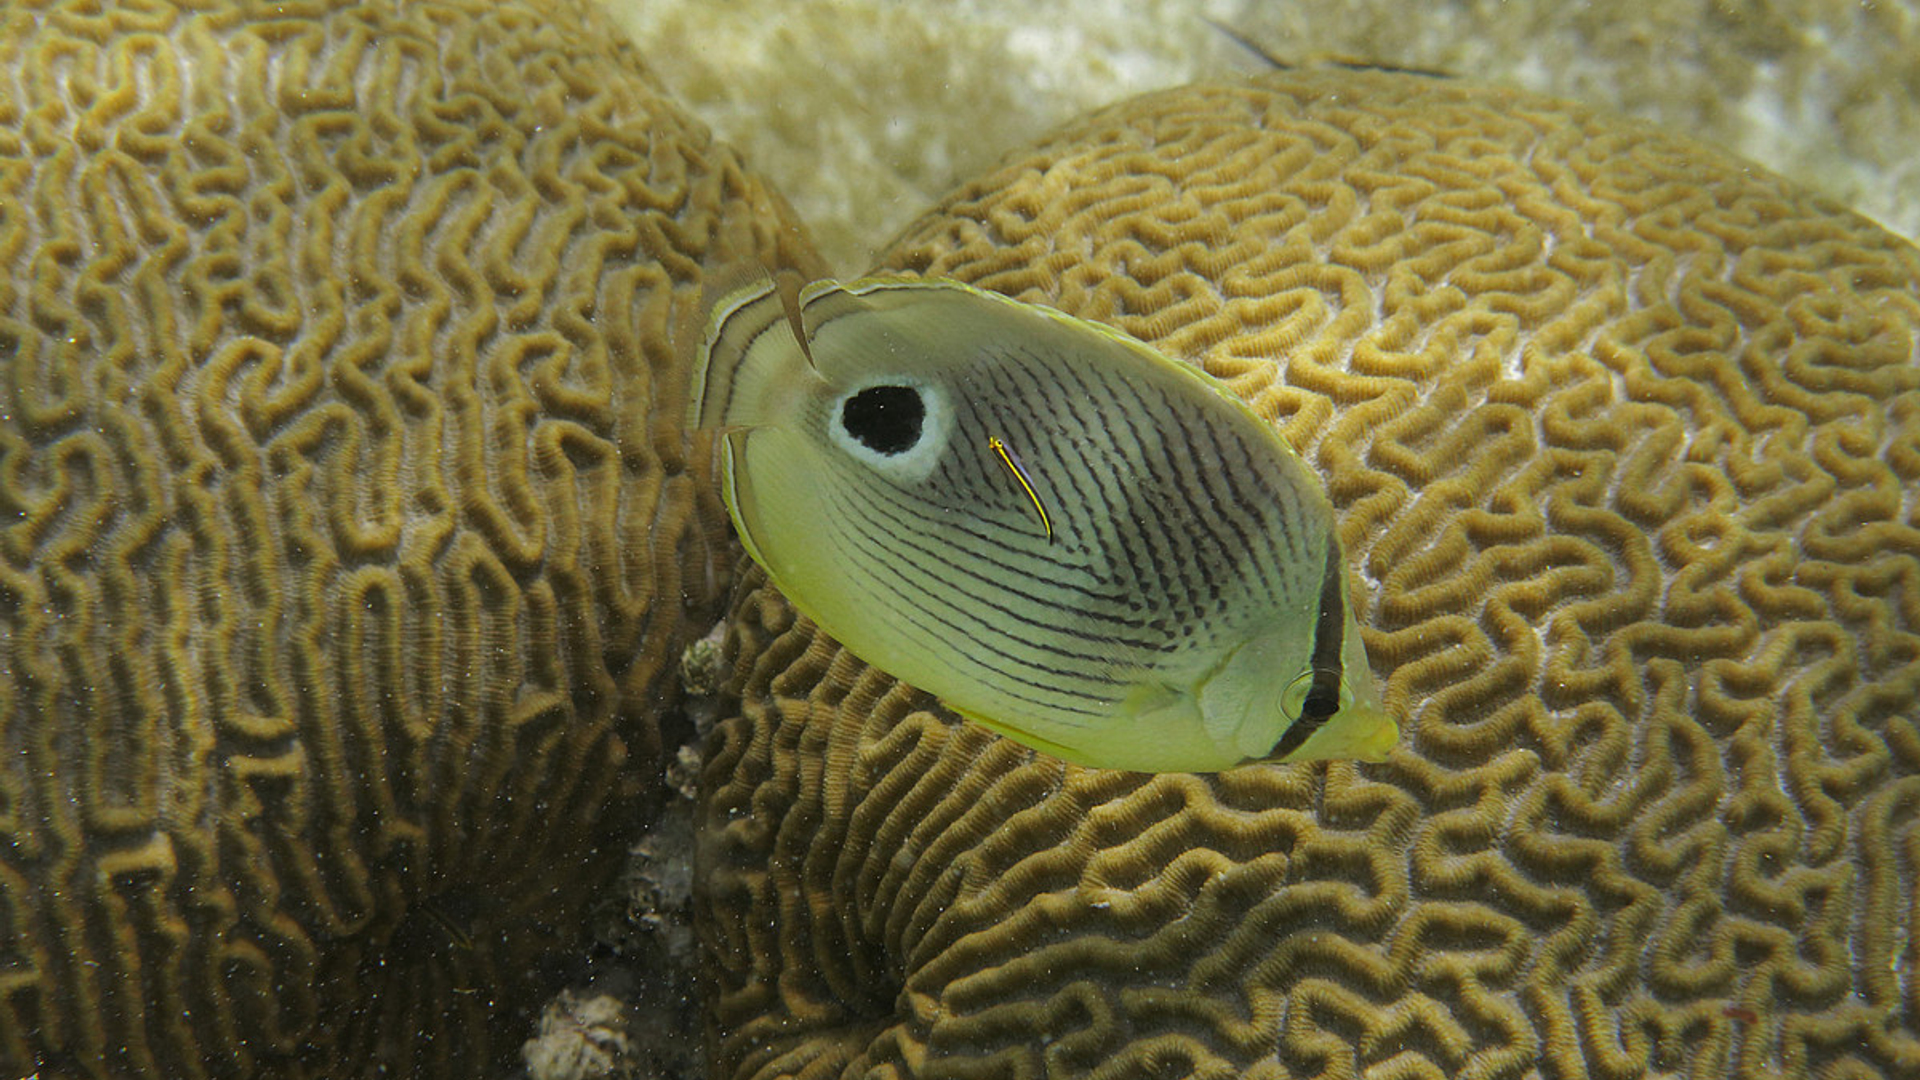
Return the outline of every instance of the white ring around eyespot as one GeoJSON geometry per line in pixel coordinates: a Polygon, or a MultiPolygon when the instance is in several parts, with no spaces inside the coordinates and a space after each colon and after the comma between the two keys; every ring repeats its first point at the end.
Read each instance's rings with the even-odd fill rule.
{"type": "Polygon", "coordinates": [[[943,388],[916,377],[895,375],[868,379],[834,398],[826,417],[829,440],[850,456],[896,482],[915,483],[925,480],[939,463],[947,445],[953,425],[953,413],[950,401],[943,388]],[[877,386],[901,386],[911,388],[919,394],[924,411],[919,438],[911,448],[896,454],[881,454],[855,439],[845,428],[843,414],[847,401],[862,392],[877,386]]]}

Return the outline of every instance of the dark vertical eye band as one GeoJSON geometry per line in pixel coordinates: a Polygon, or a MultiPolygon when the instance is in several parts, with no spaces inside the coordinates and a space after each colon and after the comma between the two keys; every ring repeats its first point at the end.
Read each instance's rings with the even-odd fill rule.
{"type": "Polygon", "coordinates": [[[1326,559],[1310,661],[1311,682],[1299,716],[1282,734],[1269,755],[1270,760],[1283,760],[1296,750],[1340,708],[1340,690],[1344,676],[1343,656],[1345,619],[1342,601],[1339,558],[1340,550],[1337,537],[1328,532],[1326,559]]]}

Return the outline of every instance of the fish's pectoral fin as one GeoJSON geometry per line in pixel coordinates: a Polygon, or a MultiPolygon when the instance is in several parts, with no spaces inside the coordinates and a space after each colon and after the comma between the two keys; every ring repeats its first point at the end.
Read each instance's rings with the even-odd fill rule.
{"type": "Polygon", "coordinates": [[[1140,721],[1177,709],[1192,708],[1187,700],[1190,696],[1182,690],[1164,682],[1144,681],[1132,686],[1118,704],[1116,714],[1140,721]]]}

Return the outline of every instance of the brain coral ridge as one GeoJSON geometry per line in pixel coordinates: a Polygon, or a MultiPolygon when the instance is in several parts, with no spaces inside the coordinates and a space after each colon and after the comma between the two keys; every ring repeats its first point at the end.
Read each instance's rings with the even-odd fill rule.
{"type": "Polygon", "coordinates": [[[731,613],[733,714],[715,729],[703,778],[699,916],[709,967],[715,1076],[890,1077],[1920,1077],[1920,255],[1912,245],[1716,150],[1559,101],[1408,76],[1325,72],[1163,92],[1093,115],[955,192],[892,244],[888,268],[958,278],[1115,324],[1205,368],[1277,425],[1328,480],[1370,654],[1409,735],[1384,765],[1249,766],[1216,775],[1142,775],[1071,768],[972,727],[842,651],[763,584],[746,583],[731,613]]]}
{"type": "Polygon", "coordinates": [[[595,879],[619,867],[594,851],[596,838],[656,802],[673,659],[716,618],[732,554],[705,455],[676,431],[685,375],[668,329],[697,315],[705,266],[745,259],[780,265],[809,258],[778,200],[664,99],[595,12],[579,2],[105,4],[48,0],[0,6],[0,789],[0,1077],[472,1076],[496,1068],[528,1032],[525,990],[595,879]]]}

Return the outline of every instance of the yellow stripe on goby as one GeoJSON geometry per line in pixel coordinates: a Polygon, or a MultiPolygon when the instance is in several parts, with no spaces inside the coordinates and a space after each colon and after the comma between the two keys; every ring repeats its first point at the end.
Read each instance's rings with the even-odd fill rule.
{"type": "Polygon", "coordinates": [[[1050,544],[1053,539],[1053,530],[1050,516],[1035,490],[1023,466],[1004,442],[996,436],[989,436],[988,446],[999,458],[1031,500],[1043,528],[1044,534],[1050,544]]]}

